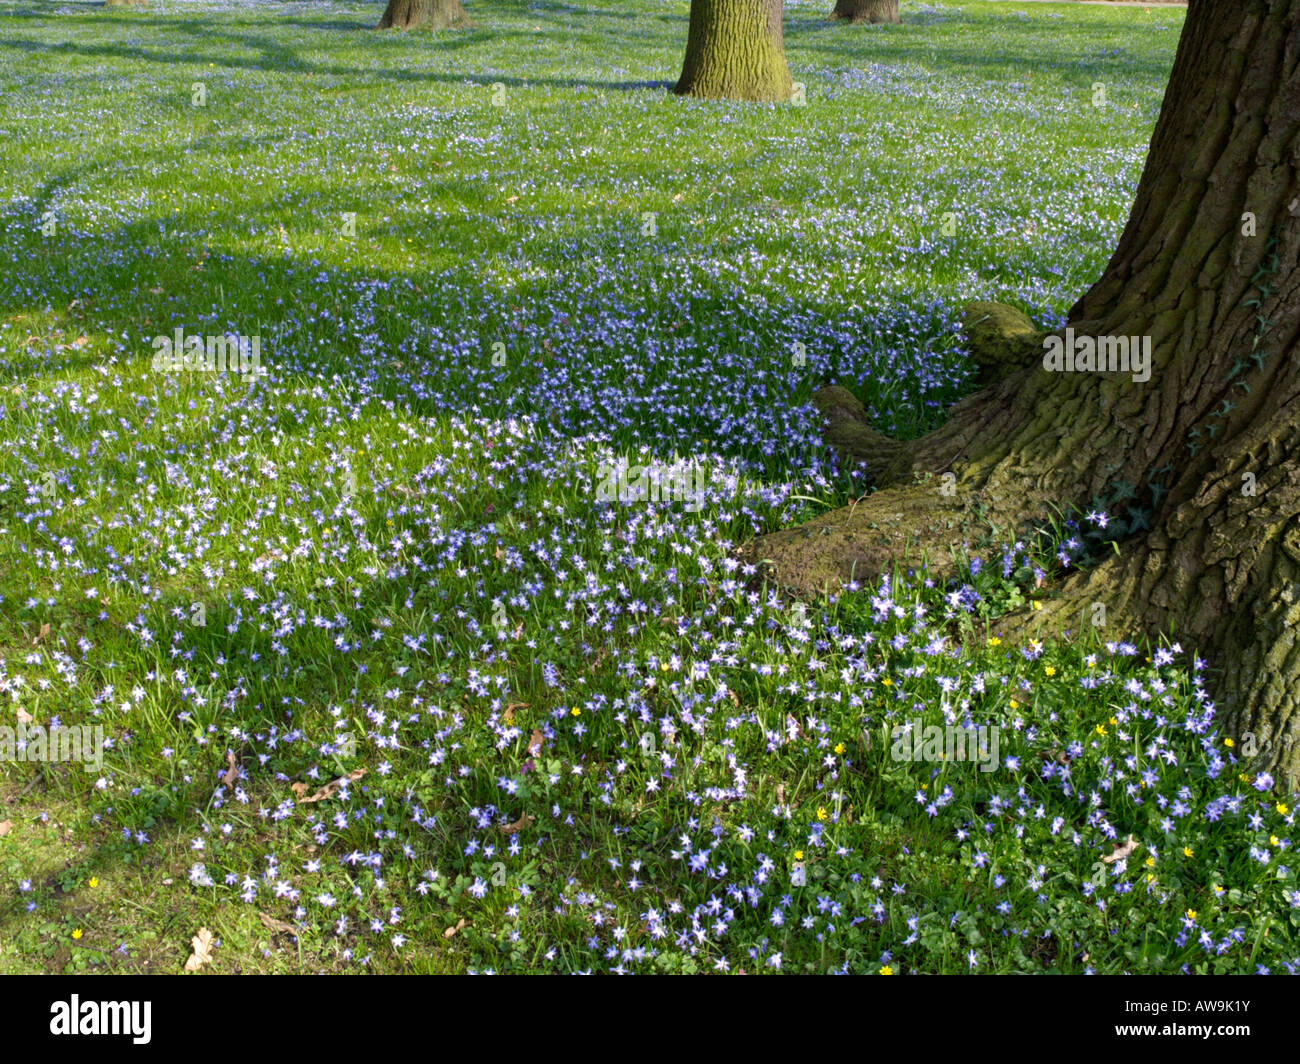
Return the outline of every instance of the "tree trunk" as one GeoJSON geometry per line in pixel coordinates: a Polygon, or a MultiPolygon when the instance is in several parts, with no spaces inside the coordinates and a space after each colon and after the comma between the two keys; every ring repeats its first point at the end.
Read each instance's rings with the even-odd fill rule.
{"type": "Polygon", "coordinates": [[[783,0],[692,0],[689,21],[688,42],[681,76],[674,91],[680,95],[785,103],[791,99],[793,87],[783,48],[783,0]]]}
{"type": "Polygon", "coordinates": [[[900,22],[898,0],[836,0],[836,4],[831,16],[832,19],[842,19],[852,22],[891,23],[896,24],[900,22]]]}
{"type": "Polygon", "coordinates": [[[1147,382],[1134,372],[1050,371],[1036,359],[956,405],[943,428],[909,444],[887,441],[869,429],[842,388],[819,398],[846,456],[865,459],[881,491],[838,513],[762,538],[751,551],[798,587],[880,571],[897,552],[901,521],[916,544],[943,552],[993,526],[1004,539],[1058,505],[1107,511],[1122,553],[1067,581],[1045,611],[1007,620],[1006,631],[1026,633],[1044,616],[1055,630],[1078,625],[1093,601],[1103,601],[1115,631],[1170,636],[1207,657],[1225,735],[1254,734],[1263,769],[1300,772],[1300,175],[1300,0],[1191,0],[1166,95],[1127,227],[1102,278],[1072,307],[1066,337],[1149,337],[1153,357],[1147,382]],[[951,471],[946,491],[918,479],[951,471]]]}
{"type": "Polygon", "coordinates": [[[389,0],[377,29],[411,29],[419,27],[432,29],[459,28],[469,24],[469,19],[459,0],[389,0]]]}

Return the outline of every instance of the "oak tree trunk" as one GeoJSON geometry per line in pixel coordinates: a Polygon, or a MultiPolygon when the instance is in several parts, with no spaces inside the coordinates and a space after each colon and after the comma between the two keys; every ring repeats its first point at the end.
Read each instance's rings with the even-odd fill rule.
{"type": "Polygon", "coordinates": [[[1048,371],[1039,356],[956,405],[944,427],[914,442],[890,441],[871,430],[842,388],[817,397],[832,425],[831,441],[848,457],[863,459],[880,490],[847,510],[765,537],[752,550],[796,586],[813,591],[818,583],[881,572],[902,545],[902,532],[939,557],[990,527],[1007,539],[1055,505],[1108,512],[1121,553],[1069,580],[1045,611],[1007,620],[1006,630],[1027,633],[1045,616],[1053,629],[1080,628],[1094,601],[1105,604],[1111,632],[1169,636],[1209,660],[1222,735],[1253,734],[1262,767],[1292,775],[1300,766],[1300,0],[1191,0],[1168,87],[1127,226],[1102,278],[1071,308],[1069,327],[1077,337],[1149,337],[1153,356],[1148,381],[1135,372],[1048,371]]]}
{"type": "Polygon", "coordinates": [[[680,95],[785,103],[791,99],[793,87],[783,48],[783,0],[691,0],[687,47],[681,76],[674,91],[680,95]]]}
{"type": "Polygon", "coordinates": [[[411,29],[419,27],[433,29],[457,28],[469,25],[469,19],[459,0],[389,0],[377,29],[411,29]]]}
{"type": "Polygon", "coordinates": [[[898,0],[836,0],[836,4],[831,16],[834,19],[841,19],[852,22],[889,23],[900,23],[898,0]]]}

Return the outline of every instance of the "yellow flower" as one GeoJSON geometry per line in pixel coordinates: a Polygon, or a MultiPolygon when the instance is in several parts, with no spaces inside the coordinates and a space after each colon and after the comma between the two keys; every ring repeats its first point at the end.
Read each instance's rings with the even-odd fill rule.
{"type": "Polygon", "coordinates": [[[987,645],[992,647],[1001,646],[1002,640],[998,637],[995,636],[988,639],[987,645]]]}
{"type": "Polygon", "coordinates": [[[796,861],[802,861],[805,853],[801,850],[795,850],[793,856],[796,861]]]}
{"type": "Polygon", "coordinates": [[[1041,601],[1033,601],[1033,609],[1036,611],[1043,609],[1041,601]]]}
{"type": "Polygon", "coordinates": [[[816,816],[819,821],[823,821],[827,819],[829,815],[827,811],[824,807],[819,807],[816,812],[816,816]]]}
{"type": "Polygon", "coordinates": [[[97,877],[91,877],[88,882],[89,887],[94,888],[98,887],[99,883],[97,877]]]}
{"type": "Polygon", "coordinates": [[[1225,892],[1225,888],[1220,885],[1215,884],[1212,888],[1216,896],[1221,895],[1225,892]]]}
{"type": "Polygon", "coordinates": [[[1113,726],[1117,726],[1118,722],[1116,716],[1109,717],[1109,723],[1113,726]]]}
{"type": "Polygon", "coordinates": [[[1047,666],[1045,670],[1046,676],[1050,677],[1055,675],[1056,671],[1055,667],[1051,666],[1047,666]]]}
{"type": "Polygon", "coordinates": [[[1233,748],[1235,745],[1235,741],[1231,738],[1224,738],[1224,745],[1229,748],[1233,748]]]}
{"type": "Polygon", "coordinates": [[[1107,735],[1106,728],[1100,724],[1095,727],[1096,734],[1103,737],[1107,735]]]}
{"type": "Polygon", "coordinates": [[[1187,919],[1194,922],[1197,918],[1198,914],[1196,910],[1192,909],[1188,909],[1186,912],[1187,919]]]}
{"type": "Polygon", "coordinates": [[[1271,835],[1269,840],[1272,845],[1276,846],[1280,846],[1280,839],[1275,835],[1271,835]]]}
{"type": "Polygon", "coordinates": [[[1153,867],[1155,863],[1155,856],[1148,856],[1145,860],[1145,865],[1148,867],[1153,867]]]}
{"type": "Polygon", "coordinates": [[[1009,703],[1010,708],[1013,710],[1018,709],[1019,705],[1018,701],[1012,698],[1009,703]]]}
{"type": "Polygon", "coordinates": [[[580,708],[575,706],[571,708],[570,712],[573,717],[579,717],[581,712],[580,708]]]}
{"type": "Polygon", "coordinates": [[[892,686],[892,678],[887,677],[882,680],[882,684],[887,687],[892,686]]]}
{"type": "Polygon", "coordinates": [[[83,934],[82,929],[78,928],[73,930],[71,936],[74,940],[78,940],[82,938],[83,934]]]}
{"type": "Polygon", "coordinates": [[[1239,778],[1243,783],[1250,784],[1253,778],[1250,774],[1244,773],[1239,774],[1239,778]]]}
{"type": "Polygon", "coordinates": [[[665,672],[670,670],[670,664],[666,662],[660,664],[661,671],[665,672]]]}
{"type": "Polygon", "coordinates": [[[879,974],[887,976],[894,974],[892,967],[889,965],[885,965],[879,969],[879,974]]]}
{"type": "Polygon", "coordinates": [[[1276,806],[1276,810],[1279,814],[1284,816],[1288,814],[1289,810],[1288,805],[1284,802],[1279,802],[1276,806]]]}
{"type": "Polygon", "coordinates": [[[1145,880],[1149,883],[1154,881],[1155,877],[1154,874],[1148,873],[1145,880]]]}
{"type": "Polygon", "coordinates": [[[839,742],[834,748],[834,752],[838,755],[843,755],[846,749],[846,748],[843,742],[839,742]]]}
{"type": "Polygon", "coordinates": [[[1183,849],[1184,856],[1189,858],[1194,856],[1194,850],[1189,846],[1185,846],[1183,849]]]}

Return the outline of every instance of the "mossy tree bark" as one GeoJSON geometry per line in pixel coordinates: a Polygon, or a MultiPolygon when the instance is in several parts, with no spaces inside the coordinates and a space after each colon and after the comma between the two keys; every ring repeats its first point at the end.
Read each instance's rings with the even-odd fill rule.
{"type": "Polygon", "coordinates": [[[841,19],[852,22],[889,23],[900,23],[898,0],[836,0],[836,4],[831,16],[834,19],[841,19]]]}
{"type": "Polygon", "coordinates": [[[1070,310],[1069,325],[1079,337],[1151,337],[1151,379],[1139,384],[1130,372],[1050,372],[1019,336],[1021,365],[955,406],[943,428],[912,442],[889,441],[865,425],[860,406],[840,388],[817,398],[831,424],[830,439],[846,458],[863,459],[878,491],[848,508],[757,540],[749,553],[772,562],[778,579],[805,592],[848,578],[867,579],[896,563],[903,544],[944,564],[955,547],[993,531],[1005,539],[1062,504],[1109,512],[1121,553],[1065,582],[1044,611],[1006,618],[1002,630],[1015,636],[1080,627],[1096,601],[1105,604],[1111,634],[1167,634],[1211,660],[1211,687],[1229,736],[1252,732],[1261,752],[1258,766],[1292,775],[1300,764],[1300,0],[1191,0],[1170,81],[1127,227],[1103,276],[1070,310]]]}
{"type": "Polygon", "coordinates": [[[682,72],[674,91],[681,95],[769,102],[785,102],[791,99],[793,87],[783,47],[783,0],[692,0],[686,52],[682,72]]]}
{"type": "Polygon", "coordinates": [[[439,29],[464,27],[469,24],[469,19],[459,0],[389,0],[377,29],[409,29],[420,28],[439,29]]]}

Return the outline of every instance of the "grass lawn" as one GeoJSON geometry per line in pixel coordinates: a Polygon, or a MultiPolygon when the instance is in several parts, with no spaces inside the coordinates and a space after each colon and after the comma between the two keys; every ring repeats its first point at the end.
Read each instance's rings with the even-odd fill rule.
{"type": "Polygon", "coordinates": [[[103,762],[0,764],[0,971],[178,972],[200,927],[216,939],[206,971],[559,972],[1245,972],[1300,969],[1300,890],[1289,854],[1293,802],[1217,728],[1201,662],[1179,645],[1131,646],[1090,627],[1065,644],[1006,646],[988,637],[988,620],[1052,589],[1081,553],[1082,530],[1059,519],[1036,540],[972,542],[963,579],[944,583],[915,566],[817,603],[785,599],[732,557],[737,545],[862,494],[822,445],[810,394],[826,382],[852,387],[883,431],[910,436],[934,426],[974,382],[956,322],[966,299],[1000,299],[1052,327],[1104,267],[1127,215],[1174,54],[1184,9],[904,0],[901,27],[828,23],[829,0],[786,2],[786,53],[807,104],[773,107],[681,100],[668,93],[685,48],[686,0],[470,1],[473,29],[440,35],[372,32],[379,4],[155,1],[148,10],[0,0],[0,728],[102,727],[103,762]],[[262,375],[157,369],[158,342],[176,332],[257,337],[262,375]],[[997,726],[991,763],[893,757],[898,726],[997,726]],[[610,501],[601,480],[611,462],[660,470],[678,458],[696,462],[693,490],[610,501]]]}

